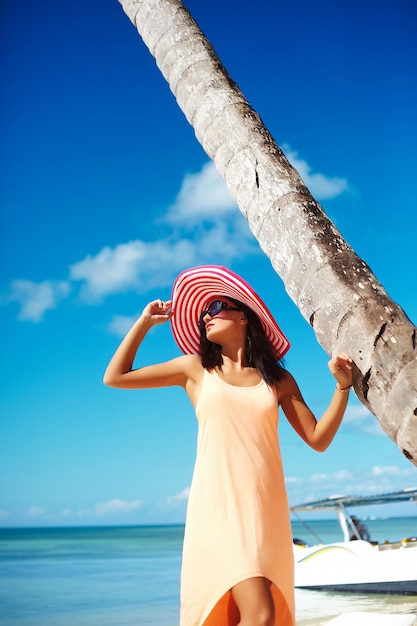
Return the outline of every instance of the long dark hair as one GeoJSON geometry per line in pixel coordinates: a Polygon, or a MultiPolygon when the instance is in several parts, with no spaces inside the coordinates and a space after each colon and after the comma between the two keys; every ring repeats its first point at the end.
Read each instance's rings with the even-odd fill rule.
{"type": "MultiPolygon", "coordinates": [[[[245,358],[248,366],[256,369],[267,384],[271,385],[282,380],[285,371],[282,360],[278,361],[275,357],[272,345],[269,340],[256,313],[249,307],[234,298],[227,297],[236,307],[246,315],[248,322],[245,349],[245,358]]],[[[203,367],[209,371],[217,367],[221,367],[223,363],[223,359],[220,345],[212,342],[207,339],[204,321],[200,320],[200,354],[203,367]]]]}

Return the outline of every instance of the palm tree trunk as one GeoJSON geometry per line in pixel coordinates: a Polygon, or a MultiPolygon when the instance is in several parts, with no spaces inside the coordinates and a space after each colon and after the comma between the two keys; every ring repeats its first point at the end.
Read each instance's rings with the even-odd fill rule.
{"type": "Polygon", "coordinates": [[[324,213],[237,86],[228,75],[210,44],[180,0],[119,0],[152,54],[203,148],[215,164],[242,213],[246,216],[251,230],[283,281],[287,291],[315,332],[317,339],[328,354],[344,350],[351,355],[355,364],[354,388],[359,399],[378,419],[383,429],[397,444],[405,456],[417,466],[417,330],[400,307],[391,300],[366,263],[357,256],[324,213]]]}

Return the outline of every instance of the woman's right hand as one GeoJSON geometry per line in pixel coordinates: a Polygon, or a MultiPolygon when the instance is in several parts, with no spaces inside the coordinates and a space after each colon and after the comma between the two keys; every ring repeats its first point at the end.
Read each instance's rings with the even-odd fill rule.
{"type": "Polygon", "coordinates": [[[170,308],[172,303],[172,300],[165,301],[158,299],[147,304],[142,313],[141,317],[153,326],[154,325],[165,323],[172,317],[173,313],[170,308]]]}

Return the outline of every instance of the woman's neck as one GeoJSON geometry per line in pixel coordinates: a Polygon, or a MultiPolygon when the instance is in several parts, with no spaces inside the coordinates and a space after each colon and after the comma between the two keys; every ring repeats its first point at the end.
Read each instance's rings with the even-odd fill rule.
{"type": "Polygon", "coordinates": [[[238,371],[242,370],[247,367],[247,362],[245,356],[245,350],[241,347],[233,349],[229,348],[229,349],[222,347],[222,357],[223,363],[221,368],[224,372],[225,370],[234,371],[238,371]]]}

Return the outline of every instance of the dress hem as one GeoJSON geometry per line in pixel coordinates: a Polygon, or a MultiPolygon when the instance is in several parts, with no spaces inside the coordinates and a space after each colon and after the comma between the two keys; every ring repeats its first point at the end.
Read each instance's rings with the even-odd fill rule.
{"type": "MultiPolygon", "coordinates": [[[[241,582],[252,578],[256,578],[260,577],[265,578],[270,581],[272,585],[282,593],[281,587],[264,571],[259,570],[255,571],[252,571],[246,574],[241,574],[233,578],[231,583],[226,585],[222,585],[223,591],[216,595],[216,601],[211,605],[209,609],[204,612],[202,619],[198,622],[198,626],[203,626],[217,605],[226,594],[230,592],[232,588],[241,582]]],[[[295,624],[293,612],[286,602],[289,613],[293,616],[293,623],[295,624]]],[[[189,625],[181,623],[180,626],[187,626],[189,625]]],[[[286,600],[286,596],[283,593],[285,600],[286,600]]]]}

